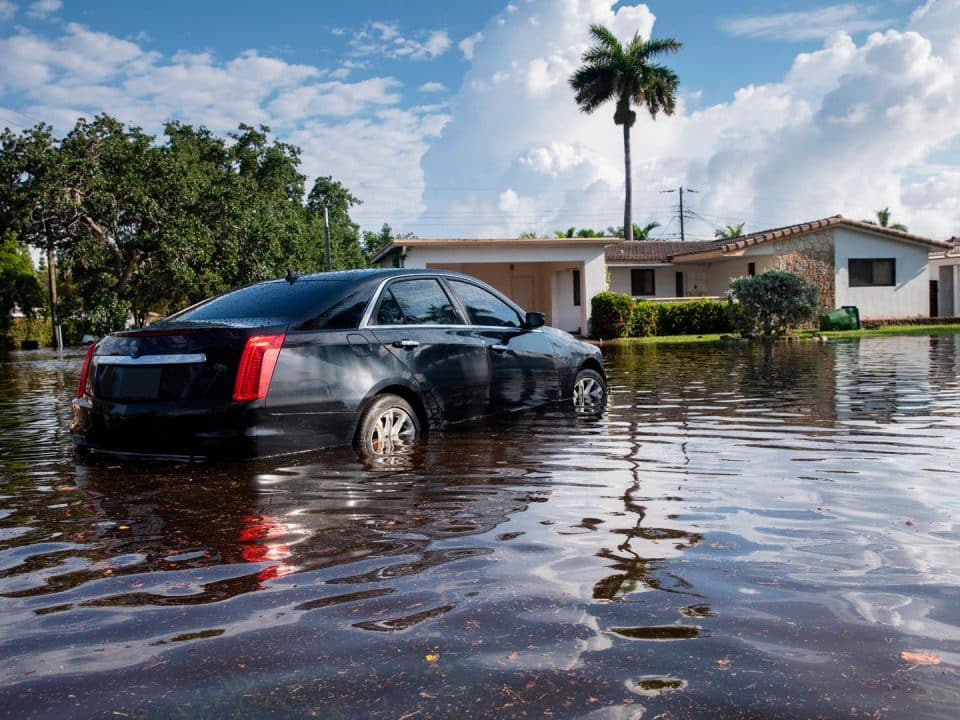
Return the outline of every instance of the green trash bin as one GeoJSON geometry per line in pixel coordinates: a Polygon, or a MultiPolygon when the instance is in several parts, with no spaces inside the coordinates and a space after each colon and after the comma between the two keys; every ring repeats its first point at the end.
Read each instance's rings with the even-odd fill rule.
{"type": "Polygon", "coordinates": [[[856,330],[860,329],[860,321],[858,308],[855,306],[844,306],[820,316],[820,329],[825,331],[836,330],[856,330]]]}

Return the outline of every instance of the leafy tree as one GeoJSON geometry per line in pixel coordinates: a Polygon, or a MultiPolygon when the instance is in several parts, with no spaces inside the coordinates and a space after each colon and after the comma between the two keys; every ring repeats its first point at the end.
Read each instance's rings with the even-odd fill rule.
{"type": "Polygon", "coordinates": [[[582,112],[591,113],[609,100],[616,100],[615,124],[623,126],[625,177],[625,193],[624,224],[626,240],[634,240],[631,207],[632,183],[631,177],[630,130],[637,118],[630,105],[646,106],[653,120],[660,111],[671,116],[675,109],[678,78],[672,70],[653,61],[660,55],[678,51],[683,45],[675,39],[667,38],[645,41],[637,33],[625,48],[608,28],[598,24],[592,24],[589,32],[596,43],[582,55],[583,64],[569,78],[577,102],[582,112]]]}
{"type": "Polygon", "coordinates": [[[604,231],[598,231],[591,228],[582,228],[578,229],[574,227],[570,227],[566,231],[558,230],[554,232],[555,237],[560,238],[585,238],[606,237],[604,231]]]}
{"type": "Polygon", "coordinates": [[[324,205],[328,208],[331,248],[331,269],[345,269],[365,267],[368,263],[361,247],[359,225],[353,222],[348,213],[352,206],[362,204],[361,200],[352,195],[346,187],[327,175],[316,180],[307,200],[307,208],[311,216],[322,258],[324,251],[323,216],[324,205]]]}
{"type": "MultiPolygon", "coordinates": [[[[655,228],[660,227],[660,223],[653,221],[644,226],[640,226],[635,224],[632,227],[632,240],[641,241],[651,240],[650,234],[655,228]]],[[[613,237],[625,238],[625,235],[623,226],[612,226],[607,229],[606,235],[613,237]]]]}
{"type": "Polygon", "coordinates": [[[876,220],[868,219],[864,220],[866,223],[878,225],[884,228],[887,228],[904,232],[908,232],[908,226],[898,223],[890,224],[891,214],[888,206],[876,211],[876,220]]]}
{"type": "Polygon", "coordinates": [[[28,317],[33,317],[35,309],[44,306],[44,295],[27,248],[18,242],[12,232],[8,231],[0,237],[0,337],[9,330],[12,319],[11,314],[16,306],[28,317]]]}
{"type": "Polygon", "coordinates": [[[742,222],[736,225],[725,225],[725,227],[717,229],[714,234],[716,239],[731,239],[741,237],[744,235],[744,229],[745,223],[742,222]]]}
{"type": "Polygon", "coordinates": [[[520,234],[519,237],[521,239],[528,239],[537,238],[541,235],[535,231],[527,231],[520,234]]]}
{"type": "Polygon", "coordinates": [[[801,276],[778,270],[769,270],[755,276],[734,278],[730,283],[732,299],[736,300],[733,323],[744,337],[783,335],[789,327],[812,319],[819,308],[819,293],[816,287],[808,283],[801,276]]]}

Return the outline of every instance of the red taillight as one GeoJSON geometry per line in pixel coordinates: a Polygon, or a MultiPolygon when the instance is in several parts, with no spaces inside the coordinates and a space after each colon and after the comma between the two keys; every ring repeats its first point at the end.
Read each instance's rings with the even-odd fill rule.
{"type": "Polygon", "coordinates": [[[248,338],[239,364],[233,394],[233,401],[246,401],[260,399],[266,396],[285,335],[282,333],[274,335],[256,336],[248,338]]]}
{"type": "Polygon", "coordinates": [[[90,364],[96,348],[96,343],[91,343],[88,348],[81,370],[76,395],[77,399],[84,396],[87,383],[90,364]]]}

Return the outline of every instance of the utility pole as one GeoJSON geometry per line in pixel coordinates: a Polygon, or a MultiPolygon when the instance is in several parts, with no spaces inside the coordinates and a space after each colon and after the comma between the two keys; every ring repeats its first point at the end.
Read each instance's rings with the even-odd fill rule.
{"type": "Polygon", "coordinates": [[[325,268],[327,272],[331,271],[331,250],[329,226],[328,208],[325,204],[323,208],[325,244],[325,268]]]}
{"type": "MultiPolygon", "coordinates": [[[[678,190],[665,190],[660,192],[665,193],[670,193],[679,192],[679,213],[680,235],[681,241],[685,241],[685,224],[684,226],[685,219],[683,195],[685,188],[681,185],[678,190]]],[[[698,191],[688,188],[687,187],[686,192],[691,193],[697,193],[698,191]]]]}

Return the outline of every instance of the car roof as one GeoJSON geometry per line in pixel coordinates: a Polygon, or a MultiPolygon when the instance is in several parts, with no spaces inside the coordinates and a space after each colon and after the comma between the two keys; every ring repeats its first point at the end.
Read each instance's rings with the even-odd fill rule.
{"type": "MultiPolygon", "coordinates": [[[[378,282],[395,277],[401,277],[409,275],[437,275],[474,281],[478,279],[462,273],[449,270],[428,268],[370,268],[313,273],[296,276],[291,276],[293,282],[300,282],[304,281],[313,282],[323,281],[338,282],[351,282],[360,284],[366,281],[371,282],[378,282]]],[[[275,283],[290,282],[290,279],[281,277],[263,281],[263,283],[275,283]]]]}

